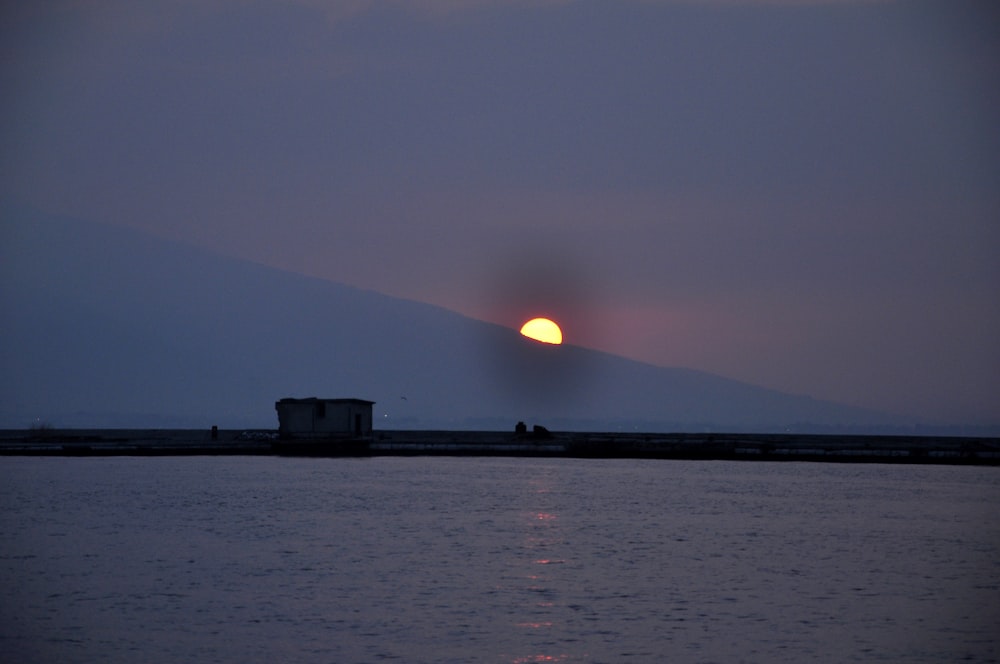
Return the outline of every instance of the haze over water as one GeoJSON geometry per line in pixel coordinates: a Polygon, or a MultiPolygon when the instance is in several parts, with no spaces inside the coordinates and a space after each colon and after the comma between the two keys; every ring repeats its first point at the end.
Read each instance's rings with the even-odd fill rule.
{"type": "Polygon", "coordinates": [[[469,458],[290,459],[205,457],[201,458],[3,459],[0,469],[0,574],[6,597],[0,608],[0,647],[12,661],[55,661],[542,662],[996,661],[1000,656],[1000,524],[995,515],[1000,479],[994,468],[819,464],[469,458]]]}

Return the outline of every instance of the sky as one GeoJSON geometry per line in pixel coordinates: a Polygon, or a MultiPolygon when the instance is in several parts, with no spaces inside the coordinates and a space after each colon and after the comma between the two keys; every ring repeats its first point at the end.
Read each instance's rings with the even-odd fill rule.
{"type": "Polygon", "coordinates": [[[134,228],[256,262],[440,306],[516,329],[531,316],[547,315],[562,324],[565,341],[664,366],[700,369],[787,392],[956,423],[1000,423],[1000,11],[993,2],[897,0],[627,0],[193,1],[43,0],[0,7],[0,199],[42,210],[134,228]]]}

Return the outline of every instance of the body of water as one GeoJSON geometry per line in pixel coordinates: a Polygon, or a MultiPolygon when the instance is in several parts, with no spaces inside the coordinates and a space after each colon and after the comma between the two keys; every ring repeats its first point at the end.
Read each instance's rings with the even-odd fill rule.
{"type": "Polygon", "coordinates": [[[480,458],[303,459],[263,457],[188,457],[180,458],[0,458],[0,660],[15,662],[684,662],[983,662],[1000,660],[1000,468],[747,462],[480,458]]]}

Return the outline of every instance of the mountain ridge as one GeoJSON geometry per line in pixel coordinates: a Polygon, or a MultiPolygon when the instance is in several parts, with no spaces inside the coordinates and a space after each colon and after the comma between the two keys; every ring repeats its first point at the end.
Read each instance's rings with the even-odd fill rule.
{"type": "Polygon", "coordinates": [[[271,428],[276,423],[273,401],[286,396],[355,396],[376,401],[376,428],[510,428],[520,420],[566,430],[687,430],[806,431],[840,429],[861,430],[906,424],[890,415],[777,391],[692,369],[663,367],[572,345],[554,346],[527,341],[516,330],[470,318],[445,308],[232,258],[132,229],[62,217],[8,205],[2,208],[5,242],[0,301],[10,315],[0,351],[0,365],[8,377],[0,391],[0,426],[143,426],[271,428]]]}

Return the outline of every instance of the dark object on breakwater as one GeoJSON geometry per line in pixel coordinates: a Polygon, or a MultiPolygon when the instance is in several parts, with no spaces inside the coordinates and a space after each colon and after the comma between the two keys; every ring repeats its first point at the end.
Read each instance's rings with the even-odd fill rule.
{"type": "Polygon", "coordinates": [[[539,425],[533,425],[530,435],[527,430],[527,426],[523,421],[519,421],[515,427],[515,433],[514,440],[546,440],[554,437],[545,426],[539,425]]]}
{"type": "Polygon", "coordinates": [[[216,430],[216,439],[209,430],[47,430],[42,432],[0,430],[0,455],[96,456],[261,455],[331,456],[494,456],[791,461],[1000,465],[1000,438],[899,436],[688,433],[642,434],[567,432],[530,433],[458,431],[375,431],[371,438],[314,438],[300,441],[280,439],[277,431],[216,430]]]}

